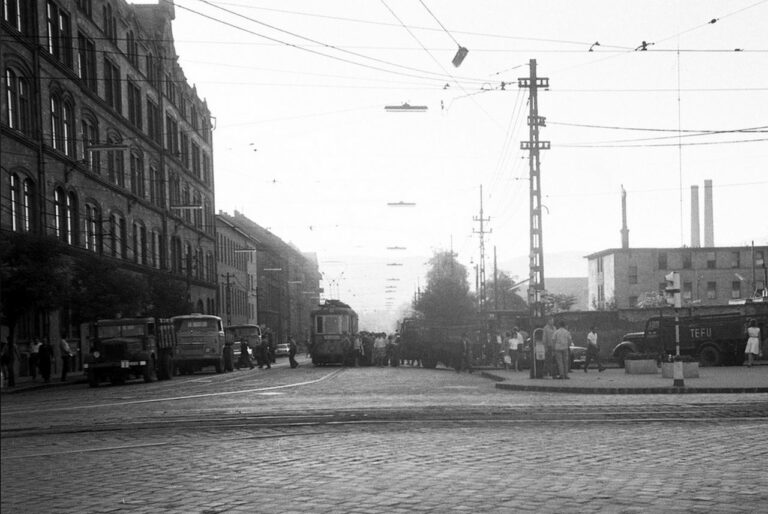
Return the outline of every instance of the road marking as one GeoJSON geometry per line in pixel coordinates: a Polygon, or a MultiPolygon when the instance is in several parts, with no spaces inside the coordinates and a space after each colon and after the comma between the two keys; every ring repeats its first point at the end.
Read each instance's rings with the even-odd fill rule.
{"type": "Polygon", "coordinates": [[[296,383],[265,387],[222,392],[206,393],[191,395],[172,397],[150,399],[76,406],[62,407],[43,409],[4,410],[4,414],[19,414],[68,411],[98,408],[162,402],[169,401],[174,401],[240,394],[254,393],[299,387],[318,383],[334,377],[344,371],[344,369],[339,369],[321,377],[319,379],[296,383]]]}

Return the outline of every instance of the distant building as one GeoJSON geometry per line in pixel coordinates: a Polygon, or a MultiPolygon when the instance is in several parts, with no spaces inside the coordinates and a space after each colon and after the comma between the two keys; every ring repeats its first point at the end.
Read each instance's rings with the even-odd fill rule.
{"type": "Polygon", "coordinates": [[[588,308],[592,310],[610,308],[630,308],[636,306],[639,299],[646,293],[663,291],[665,287],[665,276],[672,271],[680,272],[683,305],[723,305],[730,301],[749,298],[758,290],[765,288],[768,278],[766,263],[768,246],[750,247],[634,248],[608,249],[588,255],[588,308]]]}

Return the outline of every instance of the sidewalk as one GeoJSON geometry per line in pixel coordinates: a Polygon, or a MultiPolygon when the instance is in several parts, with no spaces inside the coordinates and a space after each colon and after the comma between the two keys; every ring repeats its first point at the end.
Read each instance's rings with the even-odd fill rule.
{"type": "Polygon", "coordinates": [[[729,366],[699,368],[700,378],[685,378],[683,387],[673,387],[673,379],[662,378],[661,373],[644,375],[631,375],[626,373],[624,369],[609,368],[600,374],[596,369],[585,373],[580,368],[569,372],[569,380],[531,379],[528,370],[517,372],[502,370],[482,371],[483,376],[497,381],[496,387],[500,389],[530,391],[578,393],[583,394],[676,394],[699,393],[768,393],[768,366],[729,366]]]}
{"type": "Polygon", "coordinates": [[[39,375],[34,381],[30,376],[16,377],[14,387],[9,387],[5,382],[0,390],[0,394],[4,395],[47,388],[60,387],[71,385],[87,383],[87,379],[82,371],[69,372],[66,382],[61,381],[59,376],[52,376],[49,383],[45,383],[39,375]]]}

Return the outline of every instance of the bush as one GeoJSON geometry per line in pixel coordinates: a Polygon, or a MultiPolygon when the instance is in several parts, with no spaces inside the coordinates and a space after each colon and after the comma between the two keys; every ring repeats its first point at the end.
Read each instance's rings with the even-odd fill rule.
{"type": "Polygon", "coordinates": [[[625,356],[625,360],[654,360],[654,361],[658,360],[658,355],[653,353],[629,353],[625,356]]]}
{"type": "Polygon", "coordinates": [[[687,355],[681,355],[679,356],[670,356],[670,361],[673,362],[697,362],[697,358],[696,360],[693,356],[687,355]]]}

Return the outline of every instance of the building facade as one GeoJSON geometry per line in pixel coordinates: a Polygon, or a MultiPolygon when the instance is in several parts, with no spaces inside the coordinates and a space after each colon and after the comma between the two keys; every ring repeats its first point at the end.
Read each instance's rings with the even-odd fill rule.
{"type": "MultiPolygon", "coordinates": [[[[237,286],[244,285],[248,288],[249,308],[255,307],[257,323],[270,333],[276,342],[285,342],[290,335],[300,342],[307,341],[310,333],[310,312],[319,304],[320,283],[321,275],[318,269],[317,257],[310,253],[303,253],[293,245],[284,241],[267,229],[254,222],[238,211],[231,215],[221,212],[216,217],[220,233],[219,242],[220,255],[219,264],[223,274],[228,264],[222,262],[221,255],[225,255],[237,265],[230,273],[245,277],[237,286]],[[238,260],[237,255],[249,256],[247,260],[238,260]],[[222,244],[230,246],[223,249],[222,244]],[[242,253],[238,250],[248,250],[242,253]]],[[[226,319],[226,305],[220,302],[219,306],[222,317],[226,319]]],[[[227,299],[222,295],[224,290],[220,285],[220,298],[227,299]]]]}
{"type": "Polygon", "coordinates": [[[673,271],[680,273],[683,306],[704,305],[722,305],[734,300],[745,300],[766,287],[768,276],[766,261],[768,246],[751,247],[639,248],[608,249],[586,256],[588,263],[588,305],[591,310],[613,308],[625,309],[637,306],[639,300],[648,293],[663,292],[666,286],[665,276],[673,271]]]}
{"type": "Polygon", "coordinates": [[[219,273],[218,306],[218,314],[227,325],[258,324],[257,311],[257,255],[260,245],[259,241],[249,235],[236,225],[232,219],[224,213],[216,215],[217,249],[217,268],[219,273]]]}
{"type": "MultiPolygon", "coordinates": [[[[0,66],[3,76],[0,86],[0,191],[1,196],[0,227],[1,232],[52,235],[65,244],[71,257],[97,255],[122,269],[151,281],[161,277],[182,283],[190,306],[195,311],[214,313],[216,308],[216,271],[211,112],[178,66],[171,27],[175,14],[171,0],[159,0],[154,4],[134,5],[122,0],[4,0],[0,30],[0,66]]],[[[59,331],[32,324],[25,329],[37,337],[59,331]]]]}

